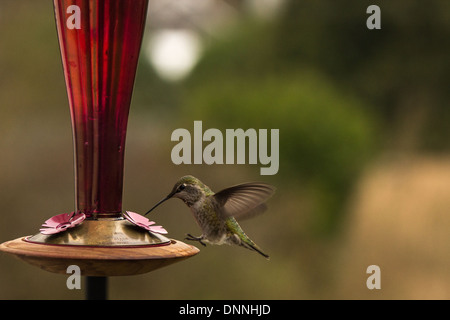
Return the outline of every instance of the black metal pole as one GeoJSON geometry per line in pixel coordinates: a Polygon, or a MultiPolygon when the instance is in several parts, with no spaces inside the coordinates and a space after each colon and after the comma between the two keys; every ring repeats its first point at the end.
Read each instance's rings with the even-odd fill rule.
{"type": "Polygon", "coordinates": [[[86,276],[86,285],[85,296],[86,300],[107,300],[107,287],[108,281],[107,277],[86,276]]]}

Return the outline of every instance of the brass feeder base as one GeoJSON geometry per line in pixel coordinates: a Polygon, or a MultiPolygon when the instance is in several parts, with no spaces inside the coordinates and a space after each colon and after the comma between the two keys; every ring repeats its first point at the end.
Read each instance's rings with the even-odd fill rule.
{"type": "Polygon", "coordinates": [[[58,245],[96,246],[116,247],[133,246],[166,245],[170,243],[171,240],[162,235],[150,232],[146,230],[133,225],[125,219],[121,218],[102,218],[98,219],[87,219],[81,224],[73,228],[68,229],[64,232],[52,235],[46,235],[39,233],[33,236],[26,238],[26,241],[36,243],[58,245]]]}
{"type": "Polygon", "coordinates": [[[49,236],[39,234],[32,236],[20,238],[0,244],[0,251],[8,253],[30,264],[50,272],[66,274],[68,266],[73,265],[79,266],[83,276],[126,276],[146,273],[185,259],[198,253],[200,249],[176,240],[169,239],[158,234],[154,234],[130,224],[124,219],[105,219],[103,220],[86,220],[80,225],[60,234],[49,236]]]}

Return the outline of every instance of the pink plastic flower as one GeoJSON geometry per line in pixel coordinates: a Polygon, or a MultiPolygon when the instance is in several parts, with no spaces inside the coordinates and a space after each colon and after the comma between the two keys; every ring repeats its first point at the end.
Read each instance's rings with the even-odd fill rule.
{"type": "Polygon", "coordinates": [[[167,234],[168,232],[161,226],[154,226],[155,222],[150,220],[139,214],[130,211],[126,211],[123,215],[128,221],[137,226],[145,229],[151,232],[163,234],[167,234]]]}
{"type": "Polygon", "coordinates": [[[84,213],[80,213],[76,214],[74,212],[70,213],[65,213],[54,216],[46,221],[42,226],[43,228],[40,229],[40,233],[47,235],[56,234],[67,230],[68,229],[76,226],[83,222],[86,217],[84,213]]]}

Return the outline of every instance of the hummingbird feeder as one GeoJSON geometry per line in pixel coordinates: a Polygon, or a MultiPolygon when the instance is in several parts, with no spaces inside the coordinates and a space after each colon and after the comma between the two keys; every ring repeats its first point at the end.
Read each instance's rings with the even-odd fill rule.
{"type": "Polygon", "coordinates": [[[122,200],[125,140],[129,110],[137,66],[145,25],[149,0],[54,0],[55,18],[70,109],[73,134],[75,181],[75,212],[59,214],[45,221],[40,232],[34,235],[20,238],[0,244],[0,249],[47,271],[65,274],[69,265],[79,265],[82,275],[93,277],[123,276],[146,273],[193,256],[200,251],[195,247],[166,237],[164,228],[135,213],[122,211],[122,200]]]}

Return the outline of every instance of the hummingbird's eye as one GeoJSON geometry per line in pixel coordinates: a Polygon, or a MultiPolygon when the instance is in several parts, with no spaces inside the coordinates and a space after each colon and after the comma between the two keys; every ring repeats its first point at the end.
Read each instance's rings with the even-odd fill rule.
{"type": "Polygon", "coordinates": [[[179,186],[177,190],[177,192],[180,192],[185,189],[186,186],[187,185],[183,184],[179,186]]]}

